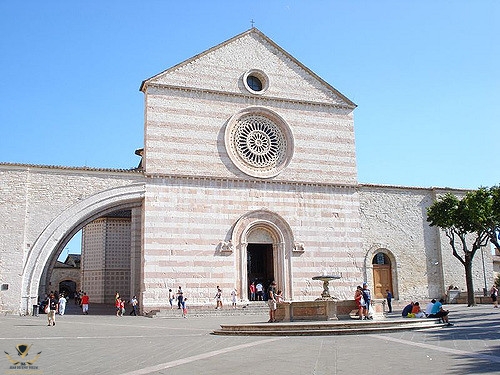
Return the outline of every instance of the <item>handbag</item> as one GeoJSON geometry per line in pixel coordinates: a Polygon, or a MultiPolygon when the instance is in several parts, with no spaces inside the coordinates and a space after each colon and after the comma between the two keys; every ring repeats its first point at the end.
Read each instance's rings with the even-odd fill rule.
{"type": "Polygon", "coordinates": [[[44,311],[47,315],[50,311],[50,306],[48,303],[45,307],[44,311]]]}

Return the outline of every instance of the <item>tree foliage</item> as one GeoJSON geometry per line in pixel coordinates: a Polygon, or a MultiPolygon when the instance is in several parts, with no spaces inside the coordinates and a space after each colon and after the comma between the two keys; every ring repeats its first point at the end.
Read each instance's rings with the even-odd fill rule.
{"type": "Polygon", "coordinates": [[[468,306],[475,305],[472,272],[472,263],[475,253],[490,242],[494,244],[499,251],[500,249],[498,234],[500,227],[500,186],[490,188],[480,188],[476,190],[467,192],[464,197],[460,199],[451,193],[447,193],[436,200],[427,210],[427,220],[431,226],[436,226],[443,230],[448,238],[454,255],[465,268],[468,300],[468,306]]]}

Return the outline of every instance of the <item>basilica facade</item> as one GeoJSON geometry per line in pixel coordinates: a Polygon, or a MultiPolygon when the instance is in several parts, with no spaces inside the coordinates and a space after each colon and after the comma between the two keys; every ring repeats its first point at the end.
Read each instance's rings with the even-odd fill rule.
{"type": "MultiPolygon", "coordinates": [[[[1,227],[0,272],[0,311],[26,311],[39,295],[48,290],[51,271],[57,257],[74,233],[83,228],[89,233],[101,231],[103,221],[126,211],[126,236],[131,251],[121,250],[118,262],[127,272],[127,291],[138,296],[145,311],[168,305],[168,289],[182,286],[192,304],[211,304],[217,284],[225,291],[236,289],[239,299],[247,301],[250,282],[270,283],[274,279],[287,300],[305,300],[317,298],[323,289],[321,283],[311,278],[325,273],[340,276],[334,283],[332,293],[337,298],[350,300],[357,285],[367,281],[376,298],[382,298],[387,288],[400,300],[428,299],[442,296],[450,286],[465,289],[462,265],[453,257],[449,244],[438,229],[429,227],[426,221],[426,209],[440,194],[450,191],[460,195],[463,190],[359,184],[357,176],[354,125],[355,104],[257,29],[253,28],[144,81],[140,88],[145,98],[144,145],[140,168],[133,170],[112,170],[0,164],[0,175],[4,197],[0,210],[13,221],[1,227]]],[[[476,289],[481,290],[485,281],[492,282],[492,253],[484,252],[485,262],[474,264],[476,289]]],[[[82,287],[100,284],[108,276],[93,265],[92,276],[82,277],[82,287]]],[[[82,254],[82,270],[95,259],[96,249],[82,254]]],[[[102,290],[103,302],[111,292],[102,290]]],[[[85,241],[93,242],[87,233],[85,241]]]]}

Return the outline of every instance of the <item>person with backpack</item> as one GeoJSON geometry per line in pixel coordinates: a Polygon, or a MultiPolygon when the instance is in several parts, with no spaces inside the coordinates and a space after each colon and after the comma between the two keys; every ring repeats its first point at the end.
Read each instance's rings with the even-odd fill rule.
{"type": "Polygon", "coordinates": [[[371,294],[370,290],[369,290],[366,282],[364,282],[362,291],[363,295],[364,303],[365,303],[363,307],[364,313],[364,319],[366,320],[370,319],[370,320],[374,318],[370,315],[371,298],[371,294]]]}

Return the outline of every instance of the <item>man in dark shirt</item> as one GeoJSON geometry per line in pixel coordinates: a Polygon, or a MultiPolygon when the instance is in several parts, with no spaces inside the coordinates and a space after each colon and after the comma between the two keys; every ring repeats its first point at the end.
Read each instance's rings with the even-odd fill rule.
{"type": "Polygon", "coordinates": [[[55,316],[58,311],[59,304],[57,299],[55,298],[54,294],[51,293],[49,297],[47,302],[48,306],[48,313],[47,311],[48,317],[48,326],[55,326],[56,322],[55,321],[55,316]]]}
{"type": "Polygon", "coordinates": [[[386,297],[388,309],[389,311],[387,312],[392,313],[392,299],[393,297],[391,292],[387,289],[386,290],[386,297]]]}

